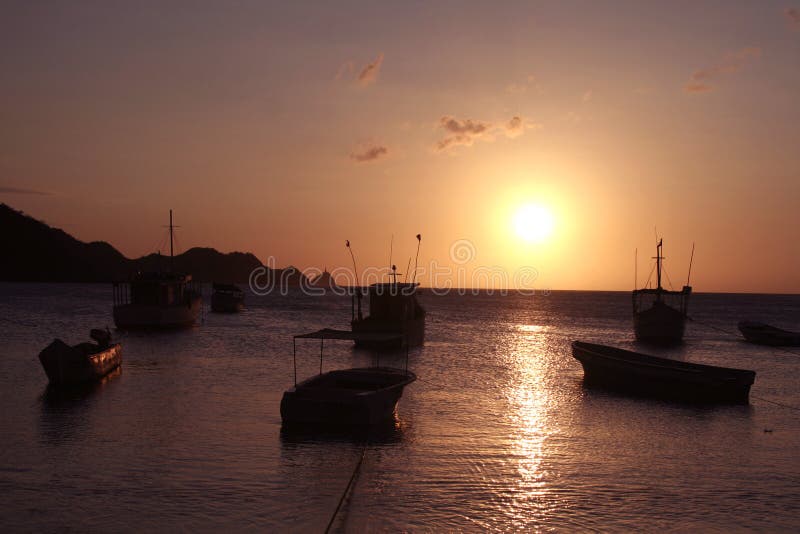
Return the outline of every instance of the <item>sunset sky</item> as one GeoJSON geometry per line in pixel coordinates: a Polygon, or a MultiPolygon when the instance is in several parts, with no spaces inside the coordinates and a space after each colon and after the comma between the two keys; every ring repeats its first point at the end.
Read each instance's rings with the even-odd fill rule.
{"type": "Polygon", "coordinates": [[[535,288],[628,290],[634,285],[634,250],[639,249],[639,285],[646,279],[657,233],[664,237],[667,270],[675,287],[685,283],[692,243],[697,243],[691,281],[696,291],[800,292],[800,0],[715,2],[230,2],[4,2],[0,23],[0,200],[86,241],[106,240],[130,258],[156,251],[171,207],[175,210],[180,249],[198,246],[254,252],[263,262],[272,255],[278,266],[335,267],[351,265],[344,241],[350,239],[360,267],[387,265],[392,234],[395,261],[403,272],[422,233],[420,266],[503,269],[511,277],[525,265],[538,270],[535,288]],[[526,204],[542,207],[552,215],[553,231],[532,243],[518,234],[514,217],[526,204]],[[450,259],[460,245],[468,248],[468,259],[450,259]]]}

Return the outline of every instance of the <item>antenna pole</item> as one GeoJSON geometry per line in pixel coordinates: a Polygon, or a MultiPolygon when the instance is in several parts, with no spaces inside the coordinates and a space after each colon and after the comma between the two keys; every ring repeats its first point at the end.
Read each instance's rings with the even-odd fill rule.
{"type": "Polygon", "coordinates": [[[173,256],[174,252],[173,247],[173,216],[172,209],[170,209],[169,214],[169,221],[170,243],[170,270],[174,272],[174,263],[173,256]]]}
{"type": "Polygon", "coordinates": [[[418,241],[418,244],[416,254],[415,263],[415,267],[412,279],[412,285],[415,281],[415,280],[418,264],[418,259],[421,242],[421,234],[417,234],[416,237],[418,241]]]}
{"type": "Polygon", "coordinates": [[[393,249],[393,233],[391,236],[390,243],[390,248],[389,263],[390,267],[392,265],[393,249]]]}
{"type": "Polygon", "coordinates": [[[635,270],[634,268],[635,274],[635,281],[634,288],[635,290],[638,286],[638,248],[635,248],[635,270]]]}
{"type": "Polygon", "coordinates": [[[687,277],[687,286],[690,286],[690,279],[692,267],[694,251],[695,249],[695,243],[693,243],[690,259],[689,269],[687,277]]]}

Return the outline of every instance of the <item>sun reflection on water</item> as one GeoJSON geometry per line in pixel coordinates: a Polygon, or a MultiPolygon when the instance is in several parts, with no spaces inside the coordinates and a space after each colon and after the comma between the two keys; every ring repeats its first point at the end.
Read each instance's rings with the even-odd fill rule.
{"type": "Polygon", "coordinates": [[[521,324],[516,326],[516,332],[509,336],[507,360],[511,370],[506,390],[509,460],[515,464],[516,475],[513,485],[509,489],[505,512],[515,527],[530,527],[532,522],[538,523],[547,518],[552,508],[552,499],[548,497],[550,477],[544,461],[548,451],[548,439],[556,432],[548,413],[553,402],[551,390],[546,383],[549,363],[547,327],[539,325],[521,324]]]}

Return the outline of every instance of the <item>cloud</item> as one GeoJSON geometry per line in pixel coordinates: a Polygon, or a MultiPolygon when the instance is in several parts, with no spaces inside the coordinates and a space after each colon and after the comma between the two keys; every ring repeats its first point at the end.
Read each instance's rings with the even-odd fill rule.
{"type": "Polygon", "coordinates": [[[541,87],[536,82],[536,78],[532,75],[528,75],[524,81],[520,83],[516,82],[512,82],[506,86],[505,91],[510,94],[514,94],[518,95],[526,93],[529,89],[533,92],[539,94],[542,92],[541,87]]]}
{"type": "Polygon", "coordinates": [[[353,61],[347,61],[342,64],[339,68],[335,77],[337,81],[339,80],[352,78],[354,70],[354,65],[353,61]]]}
{"type": "Polygon", "coordinates": [[[592,99],[593,95],[593,91],[590,89],[585,92],[582,97],[582,102],[584,102],[584,103],[588,102],[592,99]]]}
{"type": "Polygon", "coordinates": [[[719,79],[724,76],[738,72],[743,66],[761,56],[761,49],[757,47],[747,47],[726,55],[717,63],[709,67],[695,71],[684,88],[685,91],[691,93],[703,93],[713,91],[714,87],[709,83],[719,79]]]}
{"type": "Polygon", "coordinates": [[[48,192],[30,189],[18,188],[14,187],[0,186],[0,194],[16,194],[39,195],[51,195],[48,192]]]}
{"type": "Polygon", "coordinates": [[[446,134],[444,138],[437,142],[437,149],[441,151],[453,146],[462,145],[471,146],[475,140],[488,135],[491,127],[491,123],[469,119],[459,120],[449,116],[443,116],[440,120],[440,127],[445,130],[446,134]]]}
{"type": "Polygon", "coordinates": [[[541,125],[525,119],[519,116],[513,116],[505,125],[503,134],[510,138],[514,138],[523,134],[526,130],[539,128],[541,125]]]}
{"type": "Polygon", "coordinates": [[[378,80],[384,57],[384,53],[379,53],[375,60],[368,63],[361,69],[357,71],[355,62],[351,60],[346,61],[340,65],[334,79],[337,81],[343,81],[364,87],[374,83],[378,80]]]}
{"type": "Polygon", "coordinates": [[[684,88],[685,91],[689,93],[701,93],[710,92],[714,89],[712,86],[702,83],[688,83],[684,88]]]}
{"type": "Polygon", "coordinates": [[[357,80],[360,85],[365,86],[369,85],[375,82],[378,78],[384,57],[383,53],[380,53],[375,60],[364,67],[359,74],[357,80]]]}
{"type": "Polygon", "coordinates": [[[439,126],[446,132],[444,137],[436,143],[436,148],[439,152],[458,145],[470,146],[477,140],[493,141],[495,134],[501,134],[511,138],[520,136],[528,129],[539,126],[519,116],[515,116],[505,123],[495,126],[491,122],[469,119],[460,120],[450,116],[443,116],[439,122],[439,126]]]}
{"type": "Polygon", "coordinates": [[[800,10],[793,8],[787,8],[784,13],[789,22],[790,26],[795,30],[800,30],[800,10]]]}
{"type": "Polygon", "coordinates": [[[388,155],[389,151],[386,146],[378,145],[371,145],[354,151],[350,154],[350,158],[359,163],[373,162],[388,155]]]}

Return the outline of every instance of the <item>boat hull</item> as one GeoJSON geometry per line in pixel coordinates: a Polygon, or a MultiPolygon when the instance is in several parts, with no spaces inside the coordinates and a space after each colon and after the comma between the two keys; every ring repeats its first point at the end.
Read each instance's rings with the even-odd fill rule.
{"type": "Polygon", "coordinates": [[[120,344],[114,344],[104,348],[88,343],[77,345],[73,347],[66,344],[60,340],[55,340],[39,353],[39,359],[51,384],[57,385],[83,383],[99,380],[121,366],[122,360],[122,349],[120,344]]]}
{"type": "Polygon", "coordinates": [[[218,313],[236,313],[242,311],[244,308],[244,299],[243,295],[236,295],[221,293],[213,293],[211,299],[211,311],[218,313]]]}
{"type": "Polygon", "coordinates": [[[280,408],[283,424],[310,424],[360,426],[377,425],[392,419],[405,386],[417,379],[414,374],[403,370],[384,368],[365,368],[334,371],[317,376],[298,384],[284,393],[280,408]]]}
{"type": "Polygon", "coordinates": [[[190,299],[188,303],[168,306],[125,304],[114,306],[113,313],[115,325],[120,329],[167,329],[184,328],[193,326],[200,314],[202,303],[201,297],[197,296],[190,299]]]}
{"type": "Polygon", "coordinates": [[[581,363],[584,371],[584,384],[591,387],[596,386],[644,396],[693,402],[716,403],[747,403],[751,386],[755,378],[753,371],[696,364],[656,357],[607,346],[578,342],[572,344],[573,357],[581,363]]]}
{"type": "Polygon", "coordinates": [[[400,334],[402,338],[387,341],[359,340],[354,341],[356,347],[374,349],[394,349],[419,346],[424,343],[425,331],[425,316],[399,321],[390,321],[378,320],[368,317],[364,319],[352,321],[351,328],[354,333],[379,333],[400,334]]]}
{"type": "Polygon", "coordinates": [[[800,333],[793,332],[781,329],[762,323],[743,321],[737,325],[740,331],[747,341],[757,344],[772,346],[789,346],[793,347],[800,346],[800,333]]]}
{"type": "Polygon", "coordinates": [[[682,343],[685,327],[685,315],[678,310],[665,305],[658,305],[634,314],[634,330],[636,339],[641,342],[659,345],[672,345],[682,343]]]}

